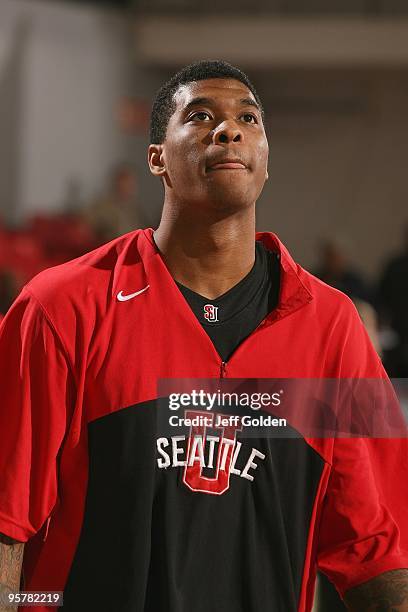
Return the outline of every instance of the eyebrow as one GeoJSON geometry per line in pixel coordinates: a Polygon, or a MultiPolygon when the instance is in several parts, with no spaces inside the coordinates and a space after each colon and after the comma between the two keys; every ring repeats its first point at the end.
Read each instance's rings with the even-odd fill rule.
{"type": "Polygon", "coordinates": [[[244,106],[252,106],[258,110],[260,112],[262,111],[256,101],[251,98],[244,98],[240,100],[240,104],[244,106]]]}
{"type": "MultiPolygon", "coordinates": [[[[214,99],[209,98],[205,97],[194,97],[191,101],[187,103],[183,110],[187,111],[197,106],[204,105],[210,105],[214,103],[214,99]]],[[[251,98],[243,98],[239,100],[240,106],[251,106],[255,108],[260,112],[261,112],[260,108],[256,101],[251,98]]]]}

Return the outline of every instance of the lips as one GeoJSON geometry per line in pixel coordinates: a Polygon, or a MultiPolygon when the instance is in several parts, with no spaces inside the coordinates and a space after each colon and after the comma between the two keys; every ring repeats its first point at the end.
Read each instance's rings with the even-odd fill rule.
{"type": "Polygon", "coordinates": [[[236,158],[226,158],[218,161],[212,164],[208,168],[208,170],[220,170],[224,169],[229,170],[244,170],[248,167],[240,160],[236,158]]]}

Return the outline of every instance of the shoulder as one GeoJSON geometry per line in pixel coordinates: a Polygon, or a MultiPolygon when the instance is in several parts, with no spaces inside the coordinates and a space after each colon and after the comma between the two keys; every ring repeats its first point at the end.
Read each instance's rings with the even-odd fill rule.
{"type": "Polygon", "coordinates": [[[301,281],[311,294],[313,298],[312,302],[317,314],[325,319],[328,318],[334,323],[336,321],[347,321],[360,320],[355,304],[345,293],[329,285],[298,265],[298,273],[301,281]]]}
{"type": "Polygon", "coordinates": [[[325,330],[328,362],[339,367],[339,371],[343,377],[375,377],[384,375],[380,358],[373,346],[362,319],[354,302],[342,292],[328,285],[303,269],[302,276],[309,287],[314,299],[310,302],[314,310],[314,318],[319,321],[320,327],[325,330]]]}
{"type": "Polygon", "coordinates": [[[30,294],[46,309],[55,306],[62,305],[67,301],[79,303],[88,299],[91,293],[95,298],[104,296],[109,288],[111,281],[121,266],[139,263],[141,259],[139,253],[138,244],[142,230],[136,230],[115,239],[77,258],[60,265],[49,268],[39,273],[25,286],[25,290],[30,294]]]}

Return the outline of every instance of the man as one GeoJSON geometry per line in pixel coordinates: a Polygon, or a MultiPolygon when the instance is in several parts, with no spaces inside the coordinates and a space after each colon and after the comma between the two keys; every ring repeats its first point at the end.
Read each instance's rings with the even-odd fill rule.
{"type": "Polygon", "coordinates": [[[408,222],[403,228],[403,246],[400,252],[391,257],[387,262],[381,276],[378,289],[378,304],[383,318],[390,326],[392,332],[396,335],[392,346],[385,352],[385,362],[393,376],[404,378],[408,376],[408,319],[407,315],[408,303],[408,222]]]}
{"type": "Polygon", "coordinates": [[[346,245],[340,236],[335,236],[323,240],[319,246],[320,256],[319,265],[314,274],[326,283],[340,290],[353,299],[359,299],[369,303],[372,303],[372,293],[364,278],[354,266],[350,263],[346,245]]]}
{"type": "MultiPolygon", "coordinates": [[[[42,273],[27,285],[2,324],[0,344],[2,382],[0,532],[25,544],[24,590],[64,591],[64,611],[205,612],[310,611],[317,566],[333,580],[351,610],[408,610],[408,570],[406,510],[406,445],[404,440],[312,439],[296,436],[247,438],[231,428],[216,427],[212,415],[204,450],[192,428],[185,437],[162,433],[158,379],[207,379],[211,380],[282,378],[381,378],[386,375],[350,300],[301,269],[273,233],[255,234],[255,203],[267,178],[268,147],[260,98],[245,74],[225,62],[211,61],[187,66],[160,89],[153,106],[148,161],[152,173],[164,182],[164,207],[159,229],[133,231],[78,259],[42,273]]],[[[3,576],[9,577],[13,589],[22,544],[3,563],[3,576]]],[[[209,411],[194,409],[200,418],[209,411]]]]}
{"type": "Polygon", "coordinates": [[[84,209],[83,218],[93,230],[98,245],[113,239],[120,235],[130,231],[142,224],[139,219],[143,216],[138,205],[138,194],[137,177],[134,169],[128,164],[121,163],[114,170],[111,175],[109,188],[107,193],[97,199],[89,206],[84,209]]]}

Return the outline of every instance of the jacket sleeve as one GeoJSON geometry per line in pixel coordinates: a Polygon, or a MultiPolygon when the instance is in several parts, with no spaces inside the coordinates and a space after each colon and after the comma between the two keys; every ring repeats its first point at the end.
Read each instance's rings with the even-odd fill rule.
{"type": "Polygon", "coordinates": [[[352,419],[357,423],[356,432],[334,439],[331,470],[322,510],[319,534],[317,561],[318,567],[334,583],[342,598],[347,590],[390,570],[408,568],[408,443],[406,419],[396,397],[391,384],[356,312],[352,308],[343,337],[341,377],[353,379],[355,392],[352,399],[352,419]]]}
{"type": "Polygon", "coordinates": [[[345,439],[336,439],[331,474],[323,507],[319,537],[318,567],[334,583],[342,598],[347,590],[369,580],[386,571],[408,567],[408,517],[407,478],[408,474],[407,455],[407,439],[345,439]]]}
{"type": "Polygon", "coordinates": [[[57,499],[58,485],[58,457],[67,427],[67,421],[73,401],[75,387],[72,371],[68,364],[62,344],[38,302],[27,290],[23,290],[0,325],[0,522],[0,532],[20,541],[26,541],[39,531],[50,514],[57,499]]]}

